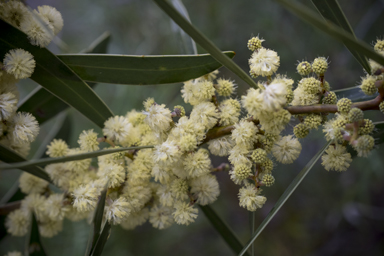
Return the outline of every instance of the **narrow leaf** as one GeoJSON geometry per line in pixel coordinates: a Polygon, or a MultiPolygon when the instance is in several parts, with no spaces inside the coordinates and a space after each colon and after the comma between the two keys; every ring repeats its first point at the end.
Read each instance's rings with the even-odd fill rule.
{"type": "MultiPolygon", "coordinates": [[[[18,111],[28,112],[33,114],[36,118],[40,125],[43,123],[69,107],[67,104],[55,96],[45,89],[43,87],[39,86],[28,95],[23,101],[19,103],[19,107],[18,111]]],[[[90,53],[106,53],[107,47],[110,40],[110,34],[107,32],[105,32],[91,44],[88,48],[83,51],[90,53]]],[[[90,83],[88,84],[92,89],[95,85],[95,84],[90,83]]]]}
{"type": "Polygon", "coordinates": [[[375,145],[378,145],[384,143],[384,123],[383,121],[381,122],[375,122],[375,129],[372,135],[375,140],[375,145]]]}
{"type": "Polygon", "coordinates": [[[34,256],[45,256],[47,255],[44,250],[43,246],[41,242],[40,237],[37,220],[34,214],[32,214],[32,222],[30,234],[29,238],[27,241],[27,245],[25,251],[25,255],[34,256]]]}
{"type": "MultiPolygon", "coordinates": [[[[65,63],[84,80],[88,82],[93,82],[119,84],[141,85],[162,84],[176,83],[185,81],[202,76],[219,68],[222,65],[208,54],[196,55],[180,55],[158,56],[138,56],[103,54],[74,54],[70,55],[57,55],[65,63]]],[[[223,54],[232,58],[236,54],[233,52],[224,52],[223,54]]]]}
{"type": "Polygon", "coordinates": [[[306,22],[319,29],[331,36],[347,45],[350,48],[355,50],[364,55],[368,58],[372,59],[382,65],[384,65],[384,57],[375,52],[371,46],[361,40],[354,38],[354,36],[337,26],[330,22],[328,22],[323,19],[316,13],[297,1],[291,0],[274,0],[282,5],[291,12],[306,22]]]}
{"type": "Polygon", "coordinates": [[[246,73],[233,61],[228,57],[223,54],[211,41],[181,15],[177,10],[164,0],[154,0],[163,11],[167,13],[170,18],[177,24],[197,43],[201,46],[208,52],[219,62],[230,70],[247,83],[252,87],[257,88],[257,83],[246,73]]]}
{"type": "MultiPolygon", "coordinates": [[[[197,51],[196,44],[193,39],[184,32],[177,24],[172,21],[171,20],[173,31],[179,36],[180,40],[179,41],[181,45],[182,51],[183,53],[188,54],[197,54],[197,51]]],[[[182,2],[182,0],[172,0],[171,2],[174,8],[180,13],[191,23],[188,12],[186,8],[182,2]]]]}
{"type": "Polygon", "coordinates": [[[283,194],[278,200],[272,209],[268,214],[266,218],[265,218],[257,229],[252,236],[250,240],[243,249],[239,255],[239,256],[243,255],[254,242],[267,225],[273,218],[280,209],[300,184],[318,160],[322,155],[329,145],[330,143],[329,141],[307,164],[300,172],[295,178],[284,192],[283,194]]]}
{"type": "MultiPolygon", "coordinates": [[[[312,2],[323,17],[323,18],[332,22],[349,33],[355,38],[356,37],[352,28],[348,21],[337,0],[312,0],[312,2]]],[[[361,54],[357,51],[350,47],[346,43],[346,46],[355,58],[362,66],[367,72],[367,73],[371,73],[370,65],[369,65],[367,60],[364,55],[361,54]]]]}
{"type": "Polygon", "coordinates": [[[105,202],[107,193],[107,186],[102,192],[97,206],[95,212],[94,216],[92,229],[91,231],[90,242],[88,245],[87,249],[86,256],[90,255],[94,248],[98,239],[99,239],[102,226],[102,222],[104,213],[105,202]]]}
{"type": "MultiPolygon", "coordinates": [[[[0,160],[4,162],[11,163],[23,162],[27,162],[28,161],[17,153],[1,144],[0,145],[0,160]]],[[[7,168],[2,168],[5,167],[9,167],[13,165],[7,165],[1,164],[0,166],[0,170],[11,169],[20,169],[38,177],[52,183],[51,179],[50,178],[46,172],[41,168],[36,166],[29,165],[29,166],[22,167],[18,167],[14,168],[15,167],[7,168]]]]}
{"type": "Polygon", "coordinates": [[[94,256],[100,256],[109,237],[111,230],[111,224],[108,222],[106,222],[102,231],[95,245],[95,247],[91,255],[94,256]]]}
{"type": "Polygon", "coordinates": [[[222,220],[212,208],[208,205],[204,206],[200,206],[201,209],[205,215],[219,234],[220,234],[230,248],[237,254],[240,252],[243,247],[243,246],[237,237],[227,224],[222,220]]]}
{"type": "Polygon", "coordinates": [[[100,127],[103,127],[105,120],[114,115],[111,111],[89,86],[77,76],[74,72],[52,53],[45,48],[40,48],[30,44],[26,34],[4,21],[0,20],[0,56],[4,56],[9,50],[21,48],[29,52],[33,55],[36,62],[36,66],[31,78],[33,80],[60,99],[77,110],[100,127]]]}
{"type": "MultiPolygon", "coordinates": [[[[153,146],[140,146],[136,147],[126,147],[110,149],[102,150],[74,155],[62,157],[52,158],[35,159],[28,161],[24,159],[20,159],[19,161],[12,161],[19,163],[11,164],[1,164],[0,169],[4,170],[11,169],[23,169],[38,166],[42,166],[50,164],[70,161],[74,161],[86,159],[104,155],[118,152],[132,150],[149,148],[153,148],[153,146]]],[[[3,153],[2,147],[0,143],[0,153],[3,153]]]]}

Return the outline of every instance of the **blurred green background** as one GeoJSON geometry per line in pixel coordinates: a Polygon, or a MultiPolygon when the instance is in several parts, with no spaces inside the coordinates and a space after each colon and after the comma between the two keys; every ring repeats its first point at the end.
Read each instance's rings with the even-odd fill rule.
{"type": "MultiPolygon", "coordinates": [[[[374,150],[369,158],[356,158],[348,171],[341,173],[325,171],[318,163],[255,242],[256,255],[384,255],[384,151],[382,146],[374,150]]],[[[247,40],[253,35],[259,35],[266,40],[263,45],[278,52],[281,58],[279,72],[297,80],[299,76],[294,72],[298,59],[311,61],[318,56],[329,57],[330,69],[325,75],[334,90],[356,86],[364,74],[358,63],[341,43],[306,24],[272,1],[254,0],[231,1],[227,0],[183,0],[192,22],[222,50],[236,51],[235,62],[248,72],[248,59],[251,53],[246,46],[247,40]]],[[[48,48],[55,53],[76,53],[87,47],[103,32],[110,31],[112,38],[107,52],[115,54],[150,55],[183,54],[179,36],[170,20],[154,2],[149,0],[115,0],[105,1],[97,0],[35,1],[27,0],[27,4],[33,8],[45,4],[56,7],[62,14],[65,26],[58,37],[69,47],[64,51],[52,42],[48,48]]],[[[103,255],[234,255],[200,210],[197,221],[187,227],[175,225],[164,231],[155,230],[148,223],[132,231],[127,231],[117,227],[113,227],[111,236],[106,245],[103,255]]],[[[170,107],[183,103],[180,93],[181,84],[157,86],[135,86],[100,84],[94,89],[115,114],[125,114],[129,109],[142,109],[142,101],[149,97],[170,107]]],[[[311,133],[306,139],[302,140],[303,150],[299,159],[292,165],[276,165],[274,172],[276,184],[263,190],[268,199],[264,207],[256,212],[256,226],[263,220],[295,176],[325,143],[320,129],[311,133]]],[[[358,37],[369,43],[383,37],[384,11],[384,1],[340,0],[340,4],[358,37]]],[[[217,173],[221,190],[221,196],[212,206],[236,233],[244,244],[250,237],[249,213],[238,205],[237,193],[239,188],[229,178],[228,173],[217,173]]],[[[63,233],[51,239],[42,239],[49,255],[83,255],[88,237],[89,227],[85,222],[73,223],[65,221],[63,233]]],[[[93,128],[101,134],[101,130],[74,110],[69,110],[70,122],[66,129],[70,133],[69,144],[74,148],[81,130],[93,128]]],[[[25,239],[6,236],[0,242],[0,256],[10,250],[23,250],[25,239]]],[[[19,175],[19,171],[1,171],[0,196],[4,195],[19,175]]],[[[52,120],[42,126],[38,140],[34,143],[31,157],[48,135],[57,120],[52,120]]],[[[238,99],[248,89],[247,85],[223,67],[220,75],[226,78],[235,79],[238,85],[238,99]]],[[[33,81],[27,80],[20,83],[21,99],[37,86],[33,81]]],[[[375,121],[384,120],[379,111],[369,111],[365,115],[375,121]]],[[[214,166],[228,161],[224,158],[214,158],[214,166]]],[[[314,9],[310,1],[301,1],[310,7],[314,9]]],[[[198,53],[205,53],[204,49],[198,46],[198,53]]],[[[286,132],[291,132],[292,126],[286,132]]]]}

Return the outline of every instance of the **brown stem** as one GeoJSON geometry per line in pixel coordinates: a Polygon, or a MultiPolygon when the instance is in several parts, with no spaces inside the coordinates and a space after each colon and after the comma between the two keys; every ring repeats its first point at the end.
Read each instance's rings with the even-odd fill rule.
{"type": "Polygon", "coordinates": [[[11,202],[0,206],[0,215],[6,215],[15,210],[20,208],[21,204],[21,201],[14,201],[16,202],[11,202]]]}

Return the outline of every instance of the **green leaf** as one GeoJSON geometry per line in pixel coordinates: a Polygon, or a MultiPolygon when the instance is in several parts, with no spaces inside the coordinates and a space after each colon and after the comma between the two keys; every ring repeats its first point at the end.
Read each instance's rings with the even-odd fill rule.
{"type": "MultiPolygon", "coordinates": [[[[19,103],[19,107],[18,111],[28,112],[33,114],[36,118],[40,125],[56,115],[60,112],[68,108],[68,104],[67,104],[55,96],[45,89],[43,87],[39,86],[30,93],[23,101],[19,103]]],[[[92,43],[88,48],[84,50],[90,53],[105,53],[107,49],[107,46],[110,40],[110,34],[107,32],[105,32],[92,43]]],[[[88,85],[92,88],[96,85],[89,83],[88,85]]]]}
{"type": "Polygon", "coordinates": [[[240,252],[243,247],[243,246],[237,237],[227,224],[223,221],[209,205],[203,206],[200,205],[200,208],[216,230],[222,237],[230,248],[237,254],[240,252]]]}
{"type": "Polygon", "coordinates": [[[106,187],[102,192],[97,206],[94,214],[92,230],[91,229],[91,234],[89,243],[87,247],[86,254],[84,255],[88,256],[93,250],[94,249],[98,239],[99,239],[101,230],[103,217],[104,213],[105,202],[107,193],[107,185],[106,187]]]}
{"type": "Polygon", "coordinates": [[[267,225],[273,218],[288,199],[300,184],[318,160],[322,155],[329,145],[330,143],[329,141],[307,164],[294,179],[278,200],[265,219],[261,223],[239,255],[239,256],[243,255],[254,242],[267,225]]]}
{"type": "Polygon", "coordinates": [[[91,255],[93,256],[97,256],[101,255],[101,254],[108,239],[111,232],[111,224],[108,222],[106,222],[102,231],[95,245],[95,247],[91,255]]]}
{"type": "Polygon", "coordinates": [[[333,91],[337,96],[338,99],[345,97],[351,99],[352,102],[358,102],[365,101],[373,99],[377,96],[377,94],[373,95],[367,95],[363,93],[359,86],[354,87],[336,90],[333,91]]]}
{"type": "MultiPolygon", "coordinates": [[[[42,166],[50,164],[70,161],[74,161],[86,159],[104,155],[118,152],[132,150],[149,148],[153,148],[153,146],[140,146],[136,147],[126,147],[110,149],[102,150],[74,155],[62,157],[52,158],[35,159],[28,161],[24,159],[17,161],[12,162],[19,162],[11,165],[7,164],[1,164],[0,169],[4,170],[11,169],[24,169],[37,166],[42,166]]],[[[0,153],[3,153],[2,148],[3,147],[0,143],[0,153]]]]}
{"type": "Polygon", "coordinates": [[[42,86],[51,93],[77,110],[100,127],[103,127],[105,121],[114,114],[111,111],[89,86],[83,81],[55,55],[45,48],[41,48],[31,45],[25,34],[21,31],[4,21],[0,20],[0,56],[4,56],[9,50],[21,48],[29,52],[33,55],[36,62],[36,66],[31,78],[33,80],[42,86]]]}
{"type": "Polygon", "coordinates": [[[233,61],[228,57],[223,54],[216,46],[186,19],[173,7],[168,3],[164,0],[154,0],[163,11],[167,13],[170,18],[177,24],[197,43],[201,46],[215,58],[219,62],[230,70],[247,83],[252,87],[257,88],[257,83],[246,73],[233,61]]]}
{"type": "Polygon", "coordinates": [[[375,140],[375,145],[378,145],[384,143],[384,121],[380,121],[382,122],[375,122],[375,129],[372,135],[375,140]]]}
{"type": "MultiPolygon", "coordinates": [[[[183,53],[188,54],[197,54],[197,50],[196,45],[193,39],[189,36],[176,24],[172,21],[172,27],[173,31],[177,34],[179,38],[178,42],[180,43],[182,50],[183,53]]],[[[174,8],[180,13],[191,23],[188,12],[186,8],[182,2],[182,0],[172,0],[171,2],[174,8]]]]}
{"type": "MultiPolygon", "coordinates": [[[[70,55],[57,55],[65,63],[84,80],[88,82],[92,82],[118,84],[143,85],[160,84],[166,84],[182,82],[202,76],[219,68],[222,65],[208,54],[196,55],[180,55],[158,56],[139,56],[100,54],[74,54],[70,55]]],[[[233,52],[226,52],[223,54],[232,58],[236,54],[233,52]]]]}
{"type": "Polygon", "coordinates": [[[25,255],[34,256],[45,256],[47,255],[44,250],[43,246],[41,242],[40,237],[37,220],[34,214],[32,214],[32,222],[31,229],[27,243],[25,251],[25,255]]]}
{"type": "MultiPolygon", "coordinates": [[[[312,2],[323,17],[323,18],[332,22],[349,33],[355,38],[356,37],[352,28],[348,21],[337,0],[312,0],[312,2]]],[[[371,69],[365,56],[361,54],[357,51],[350,47],[347,43],[346,46],[355,58],[362,66],[367,72],[367,73],[371,73],[371,69]]]]}
{"type": "MultiPolygon", "coordinates": [[[[7,165],[1,164],[0,166],[0,170],[11,169],[20,169],[38,177],[52,183],[51,179],[50,178],[46,172],[41,168],[36,166],[28,165],[30,166],[18,167],[14,168],[13,165],[7,165]]],[[[5,162],[7,163],[28,162],[28,161],[17,153],[1,144],[0,145],[0,160],[5,162]]]]}
{"type": "Polygon", "coordinates": [[[375,52],[371,46],[361,40],[354,38],[354,36],[335,25],[331,22],[327,22],[322,18],[315,12],[309,9],[309,8],[298,2],[293,0],[274,0],[282,5],[291,12],[306,22],[319,29],[338,40],[342,42],[350,48],[371,59],[372,59],[382,65],[384,65],[384,57],[375,52]]]}

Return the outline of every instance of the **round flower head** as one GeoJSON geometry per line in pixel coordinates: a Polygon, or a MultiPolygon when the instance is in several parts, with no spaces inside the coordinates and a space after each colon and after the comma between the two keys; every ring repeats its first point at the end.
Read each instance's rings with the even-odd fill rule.
{"type": "Polygon", "coordinates": [[[173,198],[178,199],[176,200],[188,199],[188,185],[186,181],[186,180],[175,178],[170,185],[170,190],[173,198]]]}
{"type": "Polygon", "coordinates": [[[206,129],[210,129],[216,125],[218,120],[218,112],[215,105],[211,102],[203,102],[205,103],[201,103],[198,105],[194,106],[190,116],[190,120],[194,122],[195,124],[199,124],[203,125],[206,129]]]}
{"type": "Polygon", "coordinates": [[[13,211],[9,214],[8,215],[5,222],[5,226],[7,230],[7,232],[14,236],[23,236],[27,234],[30,226],[31,224],[31,219],[30,212],[20,209],[18,209],[13,211]]]}
{"type": "Polygon", "coordinates": [[[185,171],[188,172],[189,176],[193,178],[204,174],[209,173],[211,165],[211,161],[209,157],[209,154],[205,153],[205,151],[200,149],[197,152],[188,154],[185,158],[184,162],[183,163],[185,171]]]}
{"type": "Polygon", "coordinates": [[[252,38],[248,40],[247,46],[249,50],[254,51],[258,50],[258,49],[262,48],[262,47],[261,43],[265,41],[264,39],[260,39],[257,35],[257,37],[252,37],[252,38]]]}
{"type": "Polygon", "coordinates": [[[83,131],[80,135],[78,142],[80,146],[81,150],[83,150],[89,152],[99,150],[99,143],[97,140],[97,133],[93,132],[93,129],[85,131],[83,131]]]}
{"type": "Polygon", "coordinates": [[[290,135],[282,137],[278,142],[277,141],[274,145],[272,149],[272,152],[277,161],[282,162],[280,163],[286,164],[293,163],[293,161],[297,159],[300,154],[302,147],[299,141],[291,135],[290,135]]]}
{"type": "Polygon", "coordinates": [[[322,100],[322,103],[325,104],[336,104],[337,102],[337,97],[335,93],[333,92],[327,92],[322,100]]]}
{"type": "Polygon", "coordinates": [[[26,172],[23,172],[20,177],[19,180],[19,186],[22,192],[26,194],[36,193],[40,193],[44,192],[48,185],[48,182],[44,180],[26,172]]]}
{"type": "Polygon", "coordinates": [[[304,123],[307,128],[310,129],[317,129],[321,124],[323,120],[321,115],[317,114],[309,114],[309,115],[305,117],[304,123]]]}
{"type": "Polygon", "coordinates": [[[165,229],[169,227],[173,224],[174,220],[172,216],[172,211],[173,211],[171,207],[159,205],[156,205],[150,209],[149,217],[149,221],[152,225],[153,227],[162,230],[160,229],[165,229]]]}
{"type": "Polygon", "coordinates": [[[333,170],[338,171],[346,171],[352,161],[351,155],[347,152],[346,147],[345,147],[338,144],[335,145],[331,145],[326,149],[325,153],[327,153],[322,156],[322,164],[327,171],[333,170]]]}
{"type": "Polygon", "coordinates": [[[372,95],[376,93],[377,93],[377,87],[375,86],[376,78],[372,76],[367,76],[362,79],[360,87],[364,94],[368,95],[372,95]]]}
{"type": "Polygon", "coordinates": [[[86,185],[82,185],[74,190],[72,194],[72,195],[74,199],[73,203],[73,207],[76,208],[77,211],[82,212],[87,212],[94,209],[97,203],[98,198],[99,194],[97,190],[97,188],[93,187],[88,184],[86,185]]]}
{"type": "Polygon", "coordinates": [[[225,156],[229,155],[229,150],[233,147],[235,143],[234,142],[231,138],[230,136],[225,136],[223,137],[211,140],[208,143],[208,148],[213,155],[221,156],[225,156]]]}
{"type": "Polygon", "coordinates": [[[7,2],[3,1],[1,2],[3,2],[0,6],[0,17],[5,20],[9,23],[16,27],[20,26],[20,23],[29,15],[29,11],[28,10],[22,2],[16,0],[12,0],[7,2]]]}
{"type": "Polygon", "coordinates": [[[188,133],[181,137],[179,144],[181,150],[185,152],[189,152],[195,150],[197,147],[197,139],[195,135],[193,134],[188,134],[188,133]]]}
{"type": "Polygon", "coordinates": [[[210,101],[215,93],[215,89],[212,82],[208,80],[202,80],[194,79],[196,80],[191,80],[184,83],[183,89],[181,90],[183,99],[186,103],[190,103],[192,105],[197,105],[203,102],[210,101]]]}
{"type": "Polygon", "coordinates": [[[351,110],[352,101],[350,99],[346,98],[341,98],[343,99],[338,100],[337,105],[338,111],[343,114],[343,113],[346,114],[351,110]]]}
{"type": "Polygon", "coordinates": [[[47,149],[46,154],[53,158],[54,157],[62,157],[67,155],[68,153],[69,148],[67,144],[64,140],[60,139],[54,139],[47,147],[48,151],[47,149]]]}
{"type": "Polygon", "coordinates": [[[266,197],[258,195],[260,194],[262,190],[257,188],[253,185],[249,183],[245,185],[245,186],[241,188],[238,195],[240,203],[240,206],[245,208],[249,211],[256,211],[257,208],[262,208],[266,201],[266,197]]]}
{"type": "Polygon", "coordinates": [[[352,108],[348,115],[349,122],[356,122],[362,120],[364,118],[364,114],[362,110],[358,108],[352,108]]]}
{"type": "Polygon", "coordinates": [[[217,93],[221,96],[229,97],[232,93],[233,94],[237,86],[232,81],[225,79],[219,78],[218,80],[217,78],[217,83],[216,87],[217,93]]]}
{"type": "Polygon", "coordinates": [[[249,60],[250,70],[250,74],[254,77],[260,76],[260,75],[264,77],[266,76],[270,76],[276,72],[280,64],[280,58],[275,51],[263,48],[262,48],[257,51],[254,52],[249,60]]]}
{"type": "Polygon", "coordinates": [[[27,34],[31,44],[37,46],[42,47],[46,47],[52,40],[54,36],[53,31],[49,29],[46,28],[40,21],[40,20],[35,19],[35,17],[31,15],[27,15],[25,19],[24,18],[20,24],[20,28],[23,32],[27,34]]]}
{"type": "Polygon", "coordinates": [[[220,120],[219,124],[222,126],[231,125],[238,122],[240,114],[239,108],[236,105],[232,104],[231,105],[232,101],[224,101],[219,107],[220,110],[219,115],[220,120]]]}
{"type": "Polygon", "coordinates": [[[375,127],[375,126],[371,120],[369,119],[364,119],[363,122],[363,126],[362,124],[359,128],[359,135],[367,135],[372,133],[375,127]]]}
{"type": "Polygon", "coordinates": [[[148,111],[143,113],[147,115],[147,116],[144,120],[146,124],[148,124],[151,129],[156,132],[164,132],[168,130],[169,130],[172,121],[171,112],[167,107],[166,109],[164,104],[160,105],[156,104],[152,104],[147,110],[148,111]]]}
{"type": "Polygon", "coordinates": [[[263,174],[262,183],[264,184],[268,187],[272,186],[274,184],[275,180],[275,178],[271,175],[273,174],[267,173],[264,176],[263,174]]]}
{"type": "Polygon", "coordinates": [[[378,52],[384,51],[384,40],[380,40],[378,38],[374,46],[374,50],[378,52]]]}
{"type": "Polygon", "coordinates": [[[53,32],[56,35],[60,32],[63,26],[63,20],[61,14],[53,7],[45,5],[41,6],[38,6],[38,11],[37,13],[49,27],[53,32]]]}
{"type": "Polygon", "coordinates": [[[168,141],[167,139],[167,141],[159,145],[155,145],[154,157],[154,161],[159,164],[166,165],[167,163],[171,164],[177,161],[179,157],[180,157],[182,153],[174,141],[168,141]]]}
{"type": "Polygon", "coordinates": [[[0,94],[0,121],[7,120],[14,115],[17,109],[17,106],[18,100],[14,94],[10,92],[6,92],[8,93],[0,94]]]}
{"type": "Polygon", "coordinates": [[[307,76],[312,72],[312,68],[310,63],[306,61],[303,61],[298,64],[296,69],[298,73],[302,76],[307,76]]]}
{"type": "Polygon", "coordinates": [[[106,218],[110,223],[115,225],[119,224],[123,221],[130,215],[131,211],[131,207],[129,202],[127,202],[127,198],[121,197],[115,200],[107,199],[107,202],[105,208],[105,214],[106,218]]]}
{"type": "Polygon", "coordinates": [[[300,123],[295,126],[293,131],[295,136],[300,139],[300,138],[304,138],[309,134],[309,130],[307,126],[303,123],[300,123]]]}
{"type": "Polygon", "coordinates": [[[106,164],[101,166],[100,167],[97,174],[99,177],[105,179],[105,182],[109,181],[108,186],[109,188],[113,188],[117,187],[123,183],[125,178],[125,169],[123,166],[111,163],[110,164],[106,164]]]}
{"type": "Polygon", "coordinates": [[[44,202],[47,216],[52,220],[58,221],[64,219],[65,214],[69,209],[70,208],[64,206],[63,204],[64,198],[64,194],[51,194],[44,202]]]}
{"type": "Polygon", "coordinates": [[[328,63],[326,58],[322,57],[319,57],[315,59],[312,64],[312,68],[313,72],[314,72],[318,75],[322,75],[327,71],[328,67],[328,63]]]}
{"type": "Polygon", "coordinates": [[[207,174],[194,179],[190,182],[191,189],[191,193],[198,197],[196,202],[201,205],[207,205],[212,203],[216,200],[220,193],[219,186],[218,182],[215,176],[211,174],[207,174]]]}
{"type": "Polygon", "coordinates": [[[368,135],[361,135],[357,140],[352,143],[352,145],[357,152],[359,157],[367,157],[373,148],[374,146],[374,139],[372,136],[368,135]]]}
{"type": "Polygon", "coordinates": [[[177,115],[175,116],[181,117],[185,116],[185,110],[183,106],[179,105],[178,105],[174,107],[174,111],[173,112],[177,115]]]}
{"type": "Polygon", "coordinates": [[[267,131],[272,134],[279,134],[285,127],[289,122],[291,117],[291,115],[288,111],[284,109],[277,110],[279,111],[264,114],[259,116],[260,123],[262,127],[263,130],[267,131]]]}
{"type": "Polygon", "coordinates": [[[197,218],[198,214],[198,209],[194,208],[194,206],[188,203],[180,202],[176,202],[174,206],[175,211],[171,214],[174,216],[174,219],[177,224],[188,225],[193,222],[197,218]]]}
{"type": "Polygon", "coordinates": [[[242,184],[244,180],[245,180],[252,175],[252,169],[250,165],[244,164],[238,164],[233,166],[235,167],[229,172],[231,180],[236,184],[242,184]]]}
{"type": "Polygon", "coordinates": [[[8,52],[5,56],[3,62],[5,70],[10,74],[14,75],[17,79],[22,79],[27,78],[31,76],[34,70],[36,64],[32,54],[22,49],[13,49],[8,52]]]}
{"type": "Polygon", "coordinates": [[[267,159],[267,154],[265,150],[261,148],[258,148],[254,150],[251,155],[252,160],[256,163],[260,164],[264,163],[267,159]]]}
{"type": "Polygon", "coordinates": [[[241,120],[239,123],[235,124],[235,128],[236,129],[232,130],[232,134],[231,138],[235,141],[237,145],[241,146],[247,149],[251,148],[253,145],[253,143],[257,141],[257,137],[256,134],[258,130],[257,126],[252,122],[250,122],[246,120],[241,120]]]}
{"type": "Polygon", "coordinates": [[[132,128],[132,124],[128,122],[128,119],[122,116],[113,116],[115,117],[110,117],[104,124],[103,132],[109,139],[114,140],[121,141],[119,140],[124,140],[125,137],[129,135],[132,128]]]}
{"type": "Polygon", "coordinates": [[[308,77],[310,78],[305,78],[301,79],[300,84],[301,87],[303,87],[304,91],[309,94],[318,94],[321,89],[321,82],[318,80],[312,77],[308,77]]]}
{"type": "Polygon", "coordinates": [[[23,112],[19,112],[13,117],[12,121],[13,139],[17,142],[30,142],[34,141],[36,137],[39,132],[39,126],[34,116],[33,116],[29,113],[23,112]]]}

